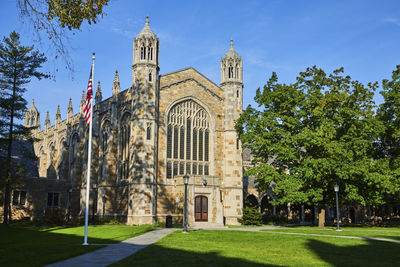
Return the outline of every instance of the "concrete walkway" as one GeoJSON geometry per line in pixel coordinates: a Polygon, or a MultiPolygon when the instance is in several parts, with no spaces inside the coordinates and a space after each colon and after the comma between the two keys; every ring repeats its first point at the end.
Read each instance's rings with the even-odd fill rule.
{"type": "Polygon", "coordinates": [[[318,234],[313,234],[288,232],[270,231],[263,231],[263,233],[281,234],[294,235],[310,236],[325,237],[341,238],[354,239],[370,240],[377,241],[391,242],[396,243],[400,243],[400,240],[396,239],[380,238],[367,237],[347,236],[334,235],[318,234]]]}
{"type": "Polygon", "coordinates": [[[131,255],[143,248],[156,242],[165,236],[174,231],[179,230],[172,228],[166,228],[164,229],[154,230],[139,236],[131,238],[116,244],[111,244],[104,248],[62,261],[51,264],[46,266],[57,267],[68,267],[72,266],[77,267],[96,267],[107,266],[131,255]]]}

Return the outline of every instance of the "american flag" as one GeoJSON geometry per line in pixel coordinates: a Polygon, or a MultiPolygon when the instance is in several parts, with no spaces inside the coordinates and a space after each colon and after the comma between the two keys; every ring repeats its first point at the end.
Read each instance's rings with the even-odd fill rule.
{"type": "Polygon", "coordinates": [[[92,104],[91,102],[92,94],[92,69],[90,74],[87,91],[85,105],[83,111],[84,114],[83,114],[86,121],[89,125],[90,121],[92,104]]]}

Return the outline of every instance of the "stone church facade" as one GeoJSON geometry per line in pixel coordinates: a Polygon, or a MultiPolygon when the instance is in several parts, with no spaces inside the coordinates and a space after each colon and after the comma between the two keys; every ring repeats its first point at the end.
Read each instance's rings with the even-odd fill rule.
{"type": "MultiPolygon", "coordinates": [[[[237,224],[242,214],[243,192],[242,150],[233,124],[242,111],[243,68],[242,59],[234,50],[232,41],[228,50],[221,60],[221,84],[217,85],[192,67],[165,74],[159,75],[159,40],[150,27],[147,18],[145,25],[133,41],[132,86],[124,90],[120,88],[118,72],[116,72],[112,88],[112,97],[103,100],[100,81],[97,86],[93,117],[93,142],[92,146],[91,199],[97,217],[116,217],[128,224],[140,224],[164,221],[167,215],[171,215],[174,221],[182,221],[183,215],[184,193],[183,175],[189,174],[188,197],[189,226],[237,224]]],[[[33,102],[25,116],[25,126],[39,126],[34,132],[34,137],[41,141],[34,143],[34,149],[37,156],[39,177],[33,183],[47,183],[49,188],[42,198],[47,209],[56,202],[70,216],[82,216],[85,208],[88,127],[81,114],[84,104],[85,93],[83,91],[79,114],[74,114],[71,99],[68,106],[66,119],[62,121],[59,107],[52,126],[47,112],[44,130],[40,130],[40,115],[33,102]]],[[[36,198],[27,185],[27,199],[36,198]]]]}

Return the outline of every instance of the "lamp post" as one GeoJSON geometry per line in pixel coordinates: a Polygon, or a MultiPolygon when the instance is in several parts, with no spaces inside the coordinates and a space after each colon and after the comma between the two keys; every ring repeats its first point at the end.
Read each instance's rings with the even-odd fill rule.
{"type": "Polygon", "coordinates": [[[93,197],[92,214],[92,223],[94,226],[95,222],[95,215],[97,199],[97,183],[94,182],[92,186],[93,187],[93,191],[94,197],[93,197]]]}
{"type": "Polygon", "coordinates": [[[184,199],[184,219],[183,217],[184,228],[183,232],[186,233],[188,232],[187,227],[187,186],[189,182],[189,177],[187,174],[183,176],[183,181],[185,186],[184,199]]]}
{"type": "Polygon", "coordinates": [[[337,221],[337,227],[336,231],[341,231],[339,223],[339,208],[338,199],[339,185],[337,184],[334,185],[334,190],[336,194],[336,205],[337,221]]]}

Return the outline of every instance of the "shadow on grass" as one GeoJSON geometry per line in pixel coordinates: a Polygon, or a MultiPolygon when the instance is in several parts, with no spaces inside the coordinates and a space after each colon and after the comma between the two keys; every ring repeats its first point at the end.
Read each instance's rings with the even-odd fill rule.
{"type": "MultiPolygon", "coordinates": [[[[91,246],[83,246],[83,227],[72,229],[68,228],[60,229],[59,227],[55,228],[45,228],[31,227],[27,228],[21,227],[10,227],[0,226],[0,266],[41,266],[58,261],[66,259],[105,247],[101,245],[91,246]],[[67,230],[63,233],[53,232],[53,230],[60,231],[67,230]]],[[[90,237],[90,227],[88,243],[107,244],[119,242],[114,239],[110,239],[98,237],[94,238],[90,237]]],[[[101,236],[101,234],[96,234],[96,236],[101,236]]]]}
{"type": "Polygon", "coordinates": [[[316,254],[321,260],[334,266],[398,266],[400,259],[400,244],[392,243],[393,242],[376,241],[368,240],[366,245],[346,246],[340,246],[330,243],[314,239],[309,239],[307,244],[308,248],[316,254]]]}
{"type": "Polygon", "coordinates": [[[145,248],[139,252],[118,262],[111,265],[112,267],[123,266],[256,266],[254,267],[277,266],[275,265],[263,264],[239,258],[231,258],[222,256],[219,252],[210,252],[202,253],[178,249],[168,248],[154,244],[149,247],[150,249],[145,248]]]}
{"type": "Polygon", "coordinates": [[[186,235],[176,232],[162,239],[158,242],[111,266],[279,266],[318,266],[322,265],[337,266],[397,266],[400,261],[400,244],[379,241],[325,237],[317,237],[305,236],[301,237],[277,234],[267,235],[255,232],[227,231],[206,231],[192,231],[186,235]]]}

